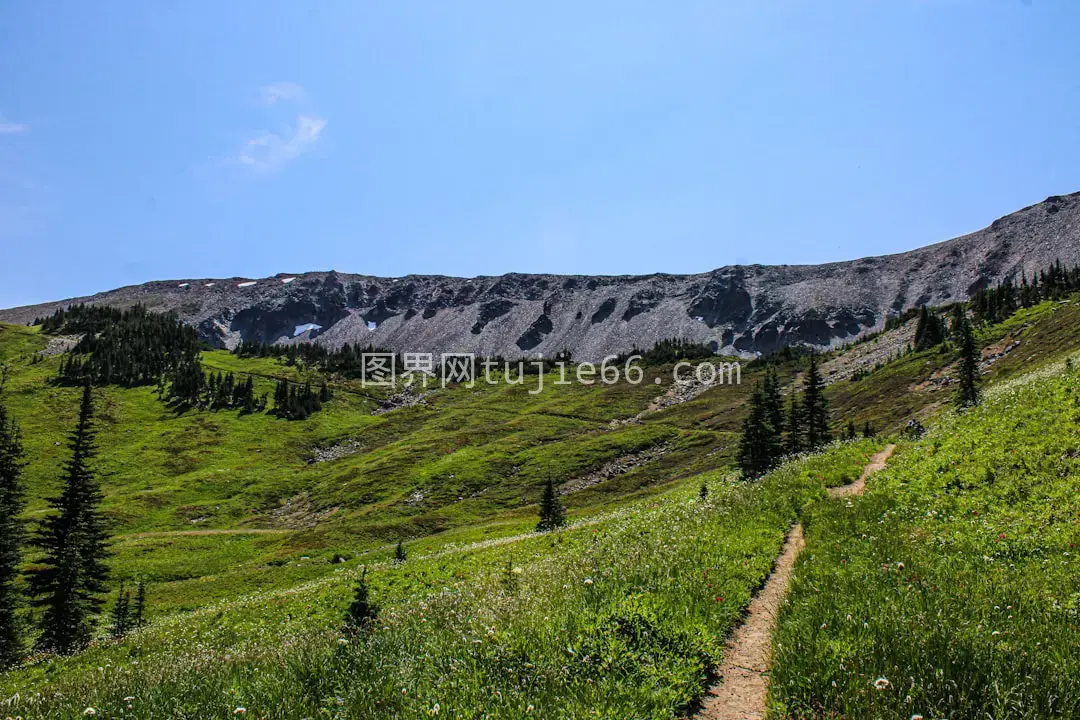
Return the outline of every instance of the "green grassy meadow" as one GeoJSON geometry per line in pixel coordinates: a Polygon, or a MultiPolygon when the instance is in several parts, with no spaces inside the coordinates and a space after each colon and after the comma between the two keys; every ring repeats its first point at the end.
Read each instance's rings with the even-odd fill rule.
{"type": "Polygon", "coordinates": [[[779,716],[803,718],[834,714],[840,717],[1064,718],[1080,716],[1080,561],[1080,373],[1059,367],[1032,378],[1020,378],[991,389],[981,407],[959,414],[948,413],[921,442],[905,444],[886,470],[874,476],[866,496],[847,503],[816,502],[804,515],[808,543],[796,569],[793,591],[780,622],[771,696],[779,716]]]}
{"type": "MultiPolygon", "coordinates": [[[[537,395],[533,377],[522,386],[431,387],[422,404],[375,415],[385,395],[332,376],[333,400],[303,422],[226,410],[175,412],[150,388],[95,388],[99,452],[96,464],[110,526],[112,583],[148,581],[151,624],[118,641],[101,635],[87,651],[69,658],[35,657],[0,677],[0,717],[72,718],[92,707],[97,717],[249,717],[671,718],[694,706],[750,598],[767,577],[789,527],[801,517],[809,538],[780,627],[771,703],[776,717],[1066,717],[1077,714],[1076,571],[1079,386],[1056,362],[1080,348],[1080,307],[1075,299],[1023,310],[1003,323],[980,329],[979,341],[988,348],[1021,343],[986,368],[987,404],[957,417],[949,408],[951,386],[933,382],[957,360],[950,346],[904,355],[854,381],[837,381],[826,390],[836,425],[873,423],[878,438],[834,444],[821,454],[794,459],[758,482],[744,483],[734,473],[739,427],[762,362],[744,364],[741,386],[717,386],[686,402],[633,419],[671,385],[671,366],[647,368],[642,385],[556,385],[550,375],[537,395]],[[887,470],[873,477],[867,497],[847,503],[828,500],[824,487],[846,484],[914,416],[932,428],[923,441],[905,441],[887,470]],[[542,485],[580,480],[622,458],[649,457],[564,496],[572,524],[555,534],[533,534],[542,485]],[[341,615],[364,568],[382,612],[376,628],[362,636],[344,634],[341,615]],[[348,446],[336,459],[313,463],[322,449],[348,446]],[[408,561],[392,562],[397,542],[406,542],[408,561]],[[890,680],[890,692],[873,689],[879,676],[890,680]],[[1024,373],[1052,367],[1034,380],[1024,373]]],[[[36,328],[0,325],[0,362],[8,366],[4,400],[24,431],[29,523],[39,521],[58,483],[79,390],[53,383],[61,358],[32,359],[49,341],[36,328]]],[[[322,382],[313,370],[207,350],[205,368],[254,376],[257,393],[272,392],[277,377],[322,382]]],[[[775,365],[783,384],[795,382],[801,367],[790,358],[775,365]]]]}

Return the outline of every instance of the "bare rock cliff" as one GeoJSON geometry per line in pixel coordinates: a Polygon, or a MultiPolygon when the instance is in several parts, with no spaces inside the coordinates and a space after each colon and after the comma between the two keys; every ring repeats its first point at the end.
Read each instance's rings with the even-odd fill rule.
{"type": "Polygon", "coordinates": [[[214,345],[232,347],[242,339],[270,342],[313,339],[334,346],[347,342],[420,352],[469,352],[510,357],[546,355],[570,348],[575,358],[597,360],[611,353],[650,346],[660,339],[677,337],[712,344],[718,352],[742,354],[767,352],[787,344],[836,345],[882,326],[886,318],[911,307],[966,299],[978,289],[1042,269],[1057,259],[1071,266],[1080,263],[1080,193],[1051,198],[1000,219],[978,232],[905,253],[813,266],[729,266],[698,275],[580,276],[507,274],[499,277],[464,278],[433,276],[385,278],[329,271],[278,275],[271,278],[189,279],[151,282],[64,301],[0,310],[0,322],[27,323],[73,301],[127,306],[138,302],[159,311],[174,310],[214,345]]]}

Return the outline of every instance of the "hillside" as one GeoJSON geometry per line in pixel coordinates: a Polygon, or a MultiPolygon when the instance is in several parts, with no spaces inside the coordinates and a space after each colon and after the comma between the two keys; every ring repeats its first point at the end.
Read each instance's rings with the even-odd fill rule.
{"type": "Polygon", "coordinates": [[[271,278],[193,278],[153,282],[55,303],[0,310],[1,322],[25,324],[73,301],[122,305],[141,303],[154,310],[174,310],[217,347],[233,347],[241,340],[270,342],[314,338],[333,347],[346,343],[374,344],[401,352],[472,352],[482,355],[551,357],[567,348],[578,358],[592,360],[675,337],[712,345],[719,352],[742,354],[767,353],[786,345],[805,344],[826,347],[847,343],[908,308],[966,300],[977,290],[1044,269],[1057,259],[1070,266],[1080,263],[1080,193],[1052,198],[999,219],[975,233],[900,254],[813,266],[729,266],[698,275],[603,276],[511,275],[467,279],[437,276],[386,278],[334,272],[283,273],[271,278]]]}
{"type": "MultiPolygon", "coordinates": [[[[848,484],[886,439],[837,443],[824,453],[791,462],[758,483],[742,483],[730,471],[746,395],[766,365],[747,364],[741,386],[717,386],[665,408],[654,402],[672,367],[648,367],[642,385],[553,385],[534,396],[526,385],[434,388],[422,403],[374,415],[384,398],[333,377],[334,398],[306,421],[288,421],[263,413],[170,409],[151,388],[98,388],[101,455],[98,462],[111,529],[113,580],[150,582],[152,623],[120,641],[101,636],[85,653],[67,658],[38,658],[0,678],[5,711],[28,717],[70,717],[90,706],[100,716],[233,717],[239,708],[258,717],[415,717],[428,715],[514,717],[670,717],[700,697],[708,672],[723,656],[723,640],[771,569],[790,523],[802,514],[812,548],[840,541],[848,530],[836,530],[823,487],[848,484]],[[378,631],[361,640],[341,634],[340,615],[363,566],[383,615],[378,631]],[[550,477],[563,487],[573,524],[552,536],[532,533],[540,487],[550,477]],[[393,563],[393,544],[404,539],[408,561],[393,563]]],[[[827,390],[837,428],[850,419],[892,433],[914,416],[941,430],[901,447],[897,469],[876,477],[852,522],[876,524],[883,508],[919,507],[922,491],[901,478],[946,484],[932,497],[954,509],[978,501],[984,464],[1000,479],[992,491],[1029,500],[1013,502],[1005,518],[980,510],[994,536],[1035,527],[1044,495],[1069,518],[1079,509],[1053,500],[1077,475],[1058,447],[1071,440],[1075,422],[1059,422],[1075,383],[1051,364],[1079,349],[1080,297],[1030,307],[980,331],[985,382],[991,387],[987,406],[956,421],[947,411],[954,352],[947,346],[897,357],[853,379],[836,379],[827,390]],[[949,474],[974,446],[982,455],[954,484],[949,474]],[[985,428],[1013,422],[1008,439],[985,428]],[[1015,379],[1041,366],[1049,369],[1017,386],[1015,379]],[[1005,442],[1021,454],[1002,466],[1005,442]],[[1022,392],[1026,415],[1012,416],[1022,392]]],[[[31,520],[42,517],[42,498],[54,491],[64,434],[73,422],[77,390],[51,383],[63,356],[33,357],[50,343],[36,327],[0,326],[0,360],[10,368],[4,397],[26,432],[31,520]]],[[[833,692],[781,652],[779,672],[804,678],[803,684],[777,684],[773,697],[798,718],[805,708],[861,708],[873,699],[858,682],[833,692]]],[[[780,632],[796,632],[827,668],[828,636],[803,632],[823,613],[848,612],[809,604],[809,615],[791,615],[817,572],[833,573],[822,548],[796,568],[796,594],[780,632]]],[[[215,351],[203,355],[206,368],[253,374],[263,389],[283,375],[298,379],[315,370],[215,351]]],[[[879,650],[897,631],[894,623],[883,626],[856,676],[910,674],[900,658],[878,671],[879,650]]],[[[897,559],[929,566],[937,549],[888,546],[867,555],[866,569],[897,559]]],[[[801,361],[779,355],[772,363],[787,384],[800,373],[801,361]]],[[[929,679],[918,697],[923,707],[946,709],[929,679]]],[[[1069,602],[1056,584],[1069,575],[1047,575],[1043,597],[1069,602]]],[[[1025,619],[1033,638],[1058,619],[1035,613],[1025,619]]],[[[1035,560],[1014,570],[1024,583],[1046,552],[1024,544],[1035,560]]],[[[891,586],[870,585],[874,605],[887,607],[891,586]]],[[[1061,533],[1022,541],[1060,544],[1076,525],[1060,526],[1061,533]]],[[[1002,683],[1017,683],[1007,664],[987,661],[1002,683]]],[[[898,529],[893,542],[922,543],[923,532],[898,529]]],[[[975,669],[957,657],[950,671],[970,680],[975,669]]],[[[964,616],[939,628],[944,648],[964,616]]],[[[1056,675],[1040,669],[1031,687],[1049,687],[1056,675]]],[[[963,707],[984,709],[988,700],[971,691],[963,707]]],[[[859,345],[829,362],[862,361],[859,345]]],[[[933,653],[919,667],[942,667],[933,653]]],[[[951,538],[952,524],[932,537],[951,538]]]]}
{"type": "MultiPolygon", "coordinates": [[[[586,515],[643,493],[652,493],[708,469],[733,467],[745,401],[764,366],[753,362],[743,368],[742,385],[718,385],[659,403],[673,389],[671,365],[647,367],[642,384],[556,385],[551,375],[538,395],[533,384],[430,388],[420,404],[377,413],[384,396],[354,380],[330,377],[335,399],[305,421],[288,421],[263,413],[195,410],[177,413],[159,400],[154,387],[97,389],[101,443],[110,450],[100,460],[118,564],[127,576],[145,575],[158,584],[158,609],[188,608],[241,591],[321,575],[332,558],[458,529],[497,535],[528,528],[543,482],[550,476],[568,493],[563,498],[574,514],[586,515]],[[178,564],[174,553],[192,553],[178,564]]],[[[35,328],[0,325],[0,362],[10,365],[5,400],[24,429],[33,518],[40,514],[66,451],[62,441],[75,420],[78,389],[51,383],[64,356],[54,355],[30,361],[51,342],[35,328]]],[[[837,380],[827,388],[835,425],[870,423],[881,432],[897,431],[912,417],[926,418],[949,400],[954,351],[944,348],[904,355],[855,380],[837,380]]],[[[1080,307],[1072,301],[1041,304],[981,331],[987,378],[1008,377],[1079,346],[1080,307]],[[1011,350],[990,362],[995,347],[1011,350]]],[[[275,378],[318,378],[320,373],[271,358],[243,359],[221,350],[203,353],[205,369],[253,375],[257,391],[271,393],[275,378]]],[[[794,381],[801,364],[778,356],[776,365],[785,384],[794,381]]],[[[835,363],[865,351],[862,344],[836,357],[835,363]]],[[[890,333],[870,342],[889,345],[890,333]]]]}

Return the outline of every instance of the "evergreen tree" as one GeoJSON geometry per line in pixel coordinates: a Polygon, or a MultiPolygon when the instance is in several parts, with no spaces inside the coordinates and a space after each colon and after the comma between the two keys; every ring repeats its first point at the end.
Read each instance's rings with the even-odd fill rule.
{"type": "Polygon", "coordinates": [[[30,580],[36,606],[42,607],[41,632],[36,645],[42,650],[63,653],[75,652],[88,644],[94,619],[100,610],[108,572],[104,560],[106,556],[106,535],[99,507],[102,497],[90,465],[96,450],[92,425],[93,403],[90,384],[84,386],[77,425],[69,437],[69,447],[73,456],[64,465],[64,486],[60,495],[49,502],[54,513],[47,518],[35,539],[35,545],[46,555],[30,580]]]}
{"type": "Polygon", "coordinates": [[[739,463],[745,477],[754,478],[763,474],[771,468],[776,456],[773,444],[774,440],[767,416],[763,390],[756,384],[750,400],[749,412],[743,422],[739,451],[739,463]]]}
{"type": "Polygon", "coordinates": [[[404,563],[407,559],[407,555],[406,551],[404,547],[403,540],[399,540],[395,550],[394,562],[398,564],[404,563]]]}
{"type": "Polygon", "coordinates": [[[132,613],[132,618],[131,623],[134,628],[142,627],[145,623],[145,618],[146,602],[147,598],[145,581],[139,580],[136,586],[136,591],[132,613]]]}
{"type": "Polygon", "coordinates": [[[827,400],[824,396],[824,382],[819,370],[816,354],[810,353],[809,366],[804,381],[803,406],[803,418],[807,449],[815,450],[830,441],[829,422],[829,416],[827,400]]]}
{"type": "Polygon", "coordinates": [[[944,341],[944,324],[938,315],[923,305],[920,309],[914,338],[915,342],[915,349],[919,351],[933,347],[944,341]]]}
{"type": "Polygon", "coordinates": [[[546,482],[540,504],[540,518],[536,528],[537,533],[554,530],[566,524],[565,510],[558,496],[553,480],[549,477],[546,482]]]}
{"type": "Polygon", "coordinates": [[[872,425],[870,421],[867,421],[864,426],[863,431],[863,438],[869,439],[875,437],[875,432],[872,425]]]}
{"type": "Polygon", "coordinates": [[[352,601],[346,612],[345,621],[345,628],[352,631],[363,630],[378,617],[378,607],[371,602],[370,592],[366,579],[367,568],[365,567],[357,583],[352,601]]]}
{"type": "Polygon", "coordinates": [[[16,584],[24,535],[24,530],[20,515],[24,506],[24,493],[21,476],[24,465],[24,457],[19,429],[14,419],[9,416],[6,406],[0,398],[0,672],[22,659],[23,647],[17,613],[20,597],[16,584]]]}
{"type": "Polygon", "coordinates": [[[857,434],[855,425],[854,421],[849,419],[846,430],[845,439],[851,441],[849,440],[854,440],[857,438],[857,434]]]}
{"type": "Polygon", "coordinates": [[[280,414],[286,412],[289,404],[289,385],[286,380],[282,379],[276,384],[274,395],[274,403],[275,411],[280,414]]]}
{"type": "Polygon", "coordinates": [[[978,378],[979,374],[978,364],[979,358],[979,353],[971,323],[965,318],[960,328],[959,347],[960,351],[959,378],[959,388],[956,398],[957,405],[962,408],[973,406],[977,404],[979,400],[978,378]]]}
{"type": "Polygon", "coordinates": [[[802,438],[803,432],[801,420],[803,411],[800,407],[795,393],[793,388],[790,400],[787,427],[787,438],[786,447],[788,454],[795,455],[802,451],[803,442],[802,438]]]}
{"type": "Polygon", "coordinates": [[[956,303],[953,307],[951,320],[950,323],[950,334],[955,338],[959,337],[963,321],[966,317],[963,303],[956,303]]]}
{"type": "Polygon", "coordinates": [[[130,594],[125,588],[122,583],[112,612],[111,626],[110,630],[113,637],[119,638],[124,636],[131,627],[130,600],[130,594]]]}
{"type": "Polygon", "coordinates": [[[773,437],[769,439],[775,446],[773,456],[778,458],[782,451],[782,436],[784,428],[784,410],[780,384],[775,369],[770,369],[766,374],[763,386],[763,397],[765,418],[769,426],[769,430],[773,437]]]}
{"type": "Polygon", "coordinates": [[[703,480],[699,490],[699,500],[703,501],[707,500],[709,492],[707,481],[703,480]]]}

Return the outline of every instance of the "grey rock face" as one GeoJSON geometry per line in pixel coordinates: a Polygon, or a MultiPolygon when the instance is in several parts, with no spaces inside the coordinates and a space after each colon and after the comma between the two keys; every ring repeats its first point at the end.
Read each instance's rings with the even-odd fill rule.
{"type": "Polygon", "coordinates": [[[664,338],[680,338],[710,344],[721,353],[746,354],[771,351],[793,343],[824,347],[844,343],[883,325],[887,317],[922,304],[941,304],[968,298],[978,289],[1042,269],[1057,259],[1069,265],[1080,264],[1080,193],[1052,198],[999,219],[984,230],[906,253],[812,266],[731,266],[696,275],[601,276],[511,275],[470,278],[427,276],[387,278],[332,272],[314,272],[253,280],[245,278],[158,281],[54,303],[0,310],[0,322],[28,323],[74,301],[127,306],[138,302],[158,311],[174,310],[215,346],[232,347],[242,339],[287,343],[311,338],[334,347],[349,342],[413,352],[473,352],[481,355],[550,356],[568,348],[577,359],[598,360],[608,354],[649,347],[664,338]]]}

